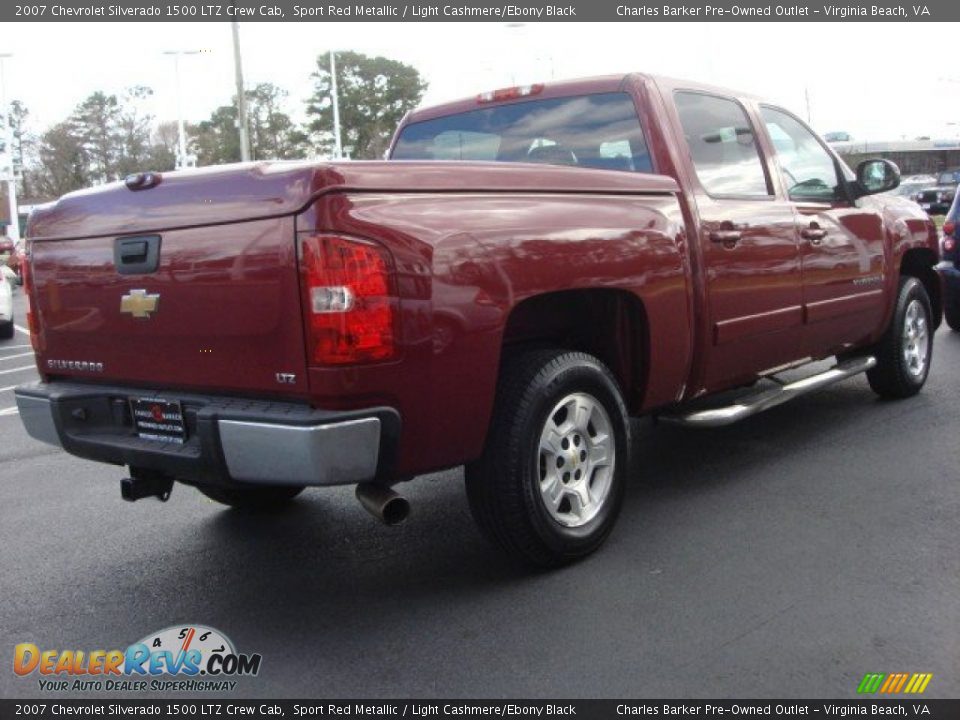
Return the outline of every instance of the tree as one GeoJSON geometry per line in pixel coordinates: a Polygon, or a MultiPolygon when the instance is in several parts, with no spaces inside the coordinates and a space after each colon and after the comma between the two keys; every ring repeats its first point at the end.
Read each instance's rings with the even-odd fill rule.
{"type": "Polygon", "coordinates": [[[173,170],[176,166],[176,160],[178,148],[178,123],[174,121],[166,121],[158,124],[152,133],[150,153],[147,165],[150,169],[161,171],[173,170]]]}
{"type": "Polygon", "coordinates": [[[241,161],[241,155],[237,125],[238,111],[235,104],[222,106],[213,111],[209,119],[202,121],[189,129],[188,135],[191,139],[192,146],[197,158],[198,165],[213,165],[241,161]]]}
{"type": "Polygon", "coordinates": [[[22,197],[30,195],[31,187],[30,178],[27,169],[27,162],[35,143],[35,138],[27,132],[25,126],[29,111],[21,101],[15,100],[10,102],[9,117],[13,139],[13,145],[11,149],[13,163],[19,176],[19,192],[22,197]]]}
{"type": "Polygon", "coordinates": [[[125,90],[116,118],[116,133],[119,144],[118,151],[111,171],[112,179],[117,179],[147,169],[161,169],[152,167],[152,116],[143,112],[141,106],[146,99],[153,95],[152,89],[144,86],[135,86],[125,90]]]}
{"type": "Polygon", "coordinates": [[[88,178],[91,184],[100,184],[116,179],[116,167],[121,154],[123,139],[119,127],[121,119],[120,103],[116,95],[110,95],[97,91],[86,98],[74,111],[69,121],[73,133],[81,145],[89,163],[88,178]]]}
{"type": "Polygon", "coordinates": [[[42,196],[55,197],[88,185],[88,170],[89,160],[82,142],[74,133],[72,122],[66,121],[53,126],[40,137],[37,147],[36,167],[31,171],[34,191],[42,196]]]}
{"type": "MultiPolygon", "coordinates": [[[[300,158],[305,156],[309,148],[308,138],[283,109],[282,104],[287,96],[286,91],[270,83],[260,83],[255,88],[246,91],[248,126],[252,159],[257,160],[300,158]]],[[[218,107],[208,119],[191,128],[191,140],[200,165],[208,165],[241,161],[238,125],[239,112],[235,96],[231,104],[218,107]]]]}
{"type": "MultiPolygon", "coordinates": [[[[338,94],[343,146],[351,148],[351,157],[369,159],[381,158],[396,127],[406,112],[417,106],[427,88],[427,84],[416,69],[398,61],[378,56],[370,57],[361,53],[347,51],[336,54],[338,94]]],[[[317,70],[312,75],[314,82],[314,92],[307,102],[308,127],[319,150],[328,153],[333,149],[333,126],[329,53],[317,57],[317,70]]]]}
{"type": "Polygon", "coordinates": [[[282,106],[288,95],[286,91],[271,83],[261,83],[246,93],[251,154],[253,159],[292,159],[305,157],[309,149],[308,135],[297,127],[288,114],[283,111],[282,106]]]}

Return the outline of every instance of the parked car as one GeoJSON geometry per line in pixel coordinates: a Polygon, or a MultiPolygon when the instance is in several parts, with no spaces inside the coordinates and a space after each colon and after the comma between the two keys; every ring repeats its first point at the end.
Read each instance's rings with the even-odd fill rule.
{"type": "Polygon", "coordinates": [[[14,276],[11,270],[4,265],[0,265],[0,339],[9,339],[13,337],[15,332],[12,290],[11,282],[14,276]]]}
{"type": "Polygon", "coordinates": [[[952,330],[960,332],[960,201],[960,196],[955,196],[942,225],[941,252],[941,262],[938,266],[944,285],[944,316],[948,325],[952,330]]]}
{"type": "Polygon", "coordinates": [[[944,215],[950,207],[956,194],[957,185],[960,184],[960,168],[942,171],[938,174],[935,185],[920,190],[915,197],[920,206],[931,215],[944,215]]]}
{"type": "Polygon", "coordinates": [[[14,249],[8,258],[7,265],[15,273],[15,278],[14,282],[18,285],[23,285],[22,269],[25,262],[26,254],[26,240],[21,238],[15,245],[14,249]]]}
{"type": "Polygon", "coordinates": [[[0,236],[0,265],[5,265],[15,249],[15,245],[13,240],[6,236],[0,236]]]}
{"type": "Polygon", "coordinates": [[[29,434],[81,457],[130,468],[121,485],[124,498],[167,497],[178,480],[227,505],[258,508],[287,502],[306,486],[354,484],[363,505],[386,523],[403,520],[409,507],[393,487],[419,474],[465,464],[467,498],[484,534],[510,555],[543,567],[569,562],[596,550],[612,529],[626,490],[632,448],[628,416],[651,414],[692,429],[724,425],[861,372],[882,397],[902,398],[917,394],[927,378],[941,309],[937,230],[918,206],[880,195],[898,185],[898,168],[886,160],[865,160],[854,173],[798,116],[774,104],[728,90],[636,74],[511,88],[409,113],[394,136],[388,161],[263,163],[129,177],[123,182],[71,194],[31,214],[25,279],[40,380],[15,390],[20,416],[29,434]],[[719,395],[805,364],[836,356],[832,369],[810,368],[805,379],[719,395]]]}
{"type": "Polygon", "coordinates": [[[842,131],[836,131],[832,132],[828,132],[824,134],[823,139],[828,143],[834,143],[851,142],[853,138],[848,132],[842,131]]]}
{"type": "Polygon", "coordinates": [[[888,193],[888,194],[909,199],[914,202],[918,193],[922,190],[936,183],[937,179],[936,176],[928,175],[903,176],[899,186],[888,193]]]}

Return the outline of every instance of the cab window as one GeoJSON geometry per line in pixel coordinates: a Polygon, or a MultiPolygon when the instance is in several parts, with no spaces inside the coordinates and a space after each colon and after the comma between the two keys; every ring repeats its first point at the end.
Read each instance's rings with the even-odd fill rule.
{"type": "Polygon", "coordinates": [[[709,195],[766,198],[772,194],[763,166],[752,126],[742,106],[732,99],[688,91],[675,93],[675,101],[692,162],[701,185],[709,195]]]}
{"type": "Polygon", "coordinates": [[[788,113],[768,107],[761,107],[761,115],[775,149],[790,200],[798,201],[831,202],[841,197],[841,186],[838,179],[836,163],[814,134],[788,113]]]}

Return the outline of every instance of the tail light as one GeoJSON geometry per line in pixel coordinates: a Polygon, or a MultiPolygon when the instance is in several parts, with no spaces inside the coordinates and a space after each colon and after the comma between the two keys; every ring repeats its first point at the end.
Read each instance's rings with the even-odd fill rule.
{"type": "Polygon", "coordinates": [[[956,246],[956,241],[951,237],[945,237],[942,242],[943,252],[948,253],[953,252],[956,246]]]}
{"type": "Polygon", "coordinates": [[[944,223],[944,224],[942,229],[945,235],[949,236],[953,236],[956,229],[956,224],[952,221],[948,221],[944,223]]]}
{"type": "Polygon", "coordinates": [[[29,249],[25,248],[24,253],[20,261],[20,265],[21,275],[26,307],[26,319],[27,325],[30,335],[31,346],[35,352],[40,352],[39,331],[39,326],[36,315],[32,308],[33,284],[31,259],[29,249]]]}
{"type": "Polygon", "coordinates": [[[308,235],[300,238],[300,266],[309,358],[313,364],[338,365],[382,361],[394,358],[397,353],[397,335],[396,331],[398,308],[390,257],[386,251],[368,242],[334,235],[308,235]]]}

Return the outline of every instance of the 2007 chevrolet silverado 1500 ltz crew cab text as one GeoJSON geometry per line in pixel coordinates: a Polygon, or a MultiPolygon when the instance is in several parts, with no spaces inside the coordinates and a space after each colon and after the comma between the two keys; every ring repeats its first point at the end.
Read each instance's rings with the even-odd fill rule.
{"type": "Polygon", "coordinates": [[[689,426],[720,426],[861,371],[884,398],[916,394],[927,378],[941,308],[936,231],[919,206],[879,194],[896,186],[899,171],[886,160],[866,161],[853,173],[806,125],[787,110],[741,94],[684,82],[633,74],[503,90],[409,114],[396,132],[387,162],[261,163],[166,174],[143,173],[113,185],[70,194],[32,215],[26,279],[30,303],[29,323],[43,381],[16,390],[21,417],[30,434],[84,458],[130,467],[124,497],[166,496],[177,479],[228,505],[256,507],[288,501],[305,486],[355,484],[361,501],[389,523],[402,519],[408,507],[391,487],[418,474],[465,464],[466,488],[474,518],[492,542],[533,565],[556,565],[590,554],[609,534],[622,503],[631,447],[628,417],[650,413],[689,426]],[[760,378],[836,355],[837,365],[761,391],[751,385],[760,378]]]}

